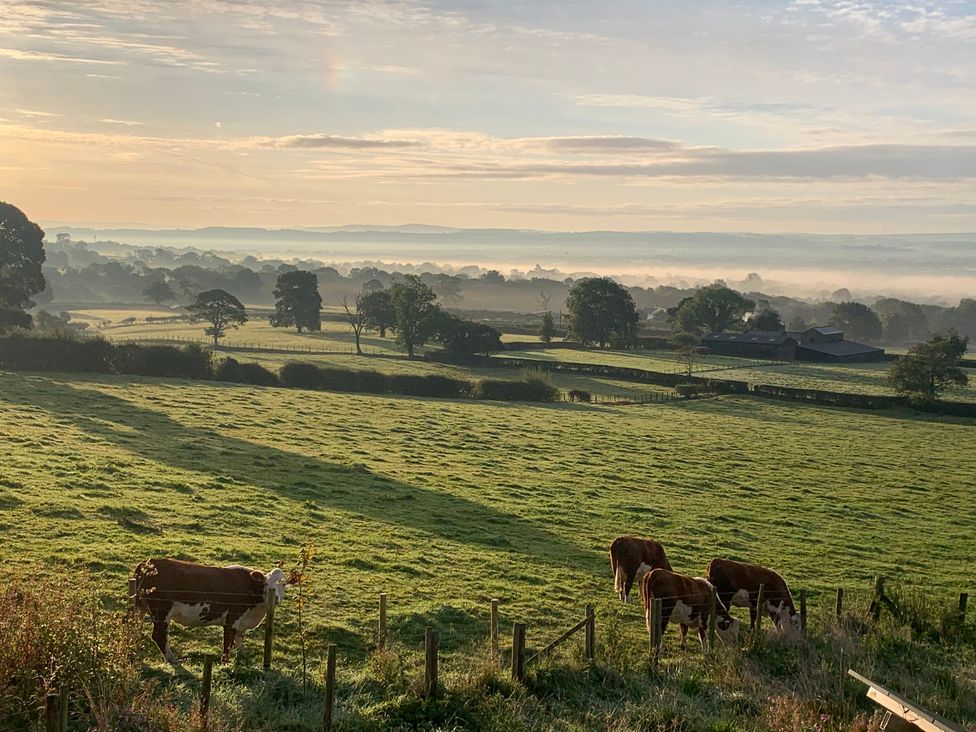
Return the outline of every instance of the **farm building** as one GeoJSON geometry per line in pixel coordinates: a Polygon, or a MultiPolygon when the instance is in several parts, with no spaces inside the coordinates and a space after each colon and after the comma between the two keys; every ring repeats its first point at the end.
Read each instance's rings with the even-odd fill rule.
{"type": "Polygon", "coordinates": [[[884,349],[844,339],[843,331],[830,326],[811,327],[804,331],[748,331],[741,333],[710,333],[703,338],[703,344],[712,354],[762,359],[781,360],[795,360],[832,363],[846,363],[884,360],[884,349]]]}

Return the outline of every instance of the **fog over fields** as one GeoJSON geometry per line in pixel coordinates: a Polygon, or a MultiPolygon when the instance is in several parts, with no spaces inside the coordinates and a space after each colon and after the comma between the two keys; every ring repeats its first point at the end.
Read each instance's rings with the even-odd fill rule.
{"type": "MultiPolygon", "coordinates": [[[[920,301],[950,301],[976,294],[976,233],[877,235],[844,235],[586,231],[560,232],[507,229],[464,229],[421,225],[385,226],[366,225],[293,229],[214,227],[195,229],[96,228],[95,238],[139,246],[174,246],[264,256],[313,258],[332,263],[371,261],[418,264],[429,262],[454,270],[472,265],[497,268],[507,275],[512,269],[527,272],[537,266],[564,274],[595,273],[617,276],[631,284],[664,284],[709,282],[715,279],[740,280],[753,271],[761,274],[766,292],[816,296],[844,287],[865,296],[877,294],[908,297],[920,301]]],[[[91,241],[93,228],[78,226],[48,226],[48,237],[67,232],[77,241],[91,241]]]]}

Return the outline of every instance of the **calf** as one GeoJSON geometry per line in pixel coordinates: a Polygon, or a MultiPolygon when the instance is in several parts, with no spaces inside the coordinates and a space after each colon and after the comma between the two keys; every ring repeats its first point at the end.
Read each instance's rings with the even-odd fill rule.
{"type": "Polygon", "coordinates": [[[154,559],[141,562],[135,570],[136,588],[136,607],[149,614],[153,627],[152,637],[167,661],[175,664],[179,660],[168,644],[169,622],[174,621],[186,626],[223,625],[223,663],[228,662],[231,650],[241,642],[245,631],[259,625],[267,612],[266,590],[274,588],[276,605],[283,598],[286,579],[283,570],[276,568],[267,574],[241,566],[216,567],[169,559],[154,559]]]}
{"type": "MultiPolygon", "coordinates": [[[[654,569],[643,577],[642,591],[647,630],[652,630],[652,600],[661,599],[661,614],[660,639],[671,621],[678,623],[681,631],[681,650],[686,649],[686,635],[689,627],[697,627],[701,646],[705,650],[705,633],[709,623],[712,586],[705,578],[694,578],[664,569],[654,569]]],[[[716,632],[724,643],[735,644],[738,638],[738,621],[731,617],[721,599],[716,599],[716,632]]],[[[656,647],[655,656],[660,651],[656,647]]]]}
{"type": "Polygon", "coordinates": [[[628,536],[623,536],[615,539],[611,544],[609,550],[611,570],[615,580],[615,589],[620,600],[628,603],[631,589],[636,580],[640,589],[642,577],[655,568],[672,569],[661,544],[651,539],[628,536]]]}
{"type": "Polygon", "coordinates": [[[770,617],[781,632],[792,634],[800,630],[801,620],[794,605],[790,590],[781,576],[773,570],[759,565],[724,559],[712,559],[706,570],[707,579],[715,586],[722,601],[729,606],[748,607],[750,612],[750,628],[755,626],[759,610],[757,606],[760,585],[764,586],[763,592],[764,600],[762,610],[770,617]]]}

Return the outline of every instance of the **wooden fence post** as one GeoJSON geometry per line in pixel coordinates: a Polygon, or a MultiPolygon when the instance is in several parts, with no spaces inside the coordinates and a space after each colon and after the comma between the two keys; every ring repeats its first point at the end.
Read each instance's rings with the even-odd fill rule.
{"type": "Polygon", "coordinates": [[[874,595],[869,611],[873,619],[876,623],[880,618],[881,609],[882,603],[881,599],[884,594],[885,577],[881,575],[877,576],[875,582],[874,595]]]}
{"type": "Polygon", "coordinates": [[[201,729],[205,732],[208,728],[208,718],[212,687],[212,681],[213,659],[209,657],[205,659],[204,664],[201,686],[200,707],[201,729]]]}
{"type": "Polygon", "coordinates": [[[437,695],[438,679],[438,632],[431,626],[427,626],[425,634],[425,694],[428,699],[436,699],[437,695]]]}
{"type": "Polygon", "coordinates": [[[754,646],[761,635],[762,629],[762,621],[764,613],[763,605],[765,600],[765,584],[760,584],[757,597],[756,616],[756,620],[751,641],[754,646]]]}
{"type": "Polygon", "coordinates": [[[138,620],[138,611],[136,599],[136,595],[138,586],[137,578],[133,577],[128,580],[128,605],[130,618],[134,620],[138,620]]]}
{"type": "Polygon", "coordinates": [[[59,728],[60,732],[67,732],[68,728],[69,698],[68,687],[63,681],[59,690],[59,728]]]}
{"type": "Polygon", "coordinates": [[[490,648],[491,658],[494,664],[498,666],[499,660],[498,614],[498,604],[499,602],[497,598],[492,598],[490,605],[490,648]]]}
{"type": "Polygon", "coordinates": [[[714,651],[716,636],[717,612],[717,591],[713,586],[710,593],[709,604],[708,635],[708,648],[710,652],[714,651]]]}
{"type": "Polygon", "coordinates": [[[334,706],[335,690],[336,656],[336,644],[329,644],[327,651],[327,660],[325,686],[325,704],[323,718],[323,728],[324,732],[331,732],[332,728],[334,706]]]}
{"type": "Polygon", "coordinates": [[[377,648],[381,650],[385,649],[385,645],[387,630],[387,593],[380,593],[379,598],[379,617],[377,629],[377,648]]]}
{"type": "Polygon", "coordinates": [[[800,610],[800,623],[801,631],[805,633],[807,625],[807,613],[806,590],[802,588],[799,592],[800,610]]]}
{"type": "Polygon", "coordinates": [[[836,591],[836,595],[835,612],[837,618],[840,618],[842,614],[844,591],[843,587],[838,587],[836,591]]]}
{"type": "Polygon", "coordinates": [[[512,658],[512,677],[513,681],[520,682],[524,681],[525,673],[525,649],[526,627],[525,623],[515,623],[513,627],[512,658]]]}
{"type": "Polygon", "coordinates": [[[276,600],[276,593],[274,588],[267,588],[265,598],[267,608],[265,622],[264,652],[263,661],[263,667],[266,672],[271,669],[273,643],[274,637],[274,619],[276,600]]]}
{"type": "Polygon", "coordinates": [[[59,709],[60,703],[60,697],[58,692],[50,691],[46,696],[45,718],[46,726],[46,732],[59,732],[60,713],[59,709]]]}
{"type": "Polygon", "coordinates": [[[585,658],[589,661],[593,661],[595,657],[595,611],[593,605],[589,604],[586,607],[586,614],[587,622],[584,633],[584,652],[585,658]]]}
{"type": "Polygon", "coordinates": [[[959,623],[961,627],[965,624],[968,601],[968,593],[962,592],[959,597],[958,611],[959,623]]]}

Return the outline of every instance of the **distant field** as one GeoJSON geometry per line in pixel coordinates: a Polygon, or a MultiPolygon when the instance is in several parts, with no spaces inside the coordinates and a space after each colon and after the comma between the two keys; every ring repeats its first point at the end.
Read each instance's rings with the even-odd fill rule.
{"type": "MultiPolygon", "coordinates": [[[[700,376],[741,380],[754,384],[766,384],[857,393],[890,394],[895,392],[884,382],[891,363],[830,364],[796,363],[759,365],[756,361],[731,357],[710,355],[701,357],[696,364],[696,374],[700,376]]],[[[595,363],[673,373],[683,371],[683,366],[674,353],[666,351],[619,351],[540,349],[504,355],[527,358],[595,363]]],[[[969,387],[948,389],[945,393],[945,399],[976,401],[976,369],[965,369],[971,379],[969,387]]]]}

